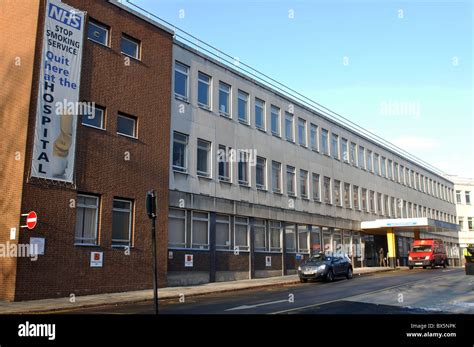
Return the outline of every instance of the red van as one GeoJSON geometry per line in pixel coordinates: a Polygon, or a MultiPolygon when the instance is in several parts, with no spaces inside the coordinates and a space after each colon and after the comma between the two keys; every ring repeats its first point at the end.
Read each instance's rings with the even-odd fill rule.
{"type": "Polygon", "coordinates": [[[409,269],[413,269],[415,267],[421,266],[425,269],[429,266],[434,269],[437,265],[445,267],[448,265],[448,261],[445,247],[443,241],[439,239],[420,239],[418,240],[414,240],[411,250],[409,254],[408,261],[409,269]]]}

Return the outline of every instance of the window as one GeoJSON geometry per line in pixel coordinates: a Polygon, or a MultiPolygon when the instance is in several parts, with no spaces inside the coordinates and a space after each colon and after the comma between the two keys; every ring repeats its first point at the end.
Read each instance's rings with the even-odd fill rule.
{"type": "Polygon", "coordinates": [[[336,206],[342,206],[341,193],[341,182],[338,180],[334,180],[334,191],[333,189],[334,197],[334,202],[336,206]]]}
{"type": "Polygon", "coordinates": [[[379,165],[380,167],[380,161],[379,154],[375,153],[374,154],[374,172],[377,176],[378,175],[380,174],[380,170],[379,165]]]}
{"type": "Polygon", "coordinates": [[[473,223],[473,219],[472,217],[468,217],[468,230],[470,231],[474,231],[473,223]]]}
{"type": "Polygon", "coordinates": [[[188,100],[188,79],[189,67],[183,64],[176,61],[175,64],[175,79],[174,84],[175,82],[175,87],[174,93],[175,91],[175,97],[182,99],[186,101],[188,100]]]}
{"type": "Polygon", "coordinates": [[[383,215],[382,200],[382,194],[378,193],[376,194],[377,198],[377,202],[376,209],[378,210],[378,214],[383,215]]]}
{"type": "Polygon", "coordinates": [[[256,185],[257,189],[265,190],[266,188],[266,159],[261,157],[257,157],[256,168],[256,185]]]}
{"type": "Polygon", "coordinates": [[[113,201],[113,207],[112,216],[113,220],[112,225],[112,246],[119,246],[127,247],[131,246],[132,217],[133,202],[129,200],[115,199],[113,201]]]}
{"type": "Polygon", "coordinates": [[[264,101],[257,98],[255,100],[255,124],[257,129],[264,130],[265,132],[266,128],[265,119],[266,119],[265,114],[265,103],[264,101]]]}
{"type": "Polygon", "coordinates": [[[302,119],[303,118],[298,118],[298,140],[300,145],[303,146],[307,147],[306,132],[306,120],[302,119]]]}
{"type": "Polygon", "coordinates": [[[211,109],[211,92],[210,94],[211,86],[211,77],[201,72],[198,72],[198,105],[207,109],[211,109]]]}
{"type": "Polygon", "coordinates": [[[392,160],[388,160],[387,163],[387,167],[388,177],[389,179],[393,179],[393,171],[392,160]]]}
{"type": "Polygon", "coordinates": [[[386,159],[387,158],[383,157],[381,159],[381,171],[382,177],[387,177],[386,172],[386,159]]]}
{"type": "Polygon", "coordinates": [[[188,135],[183,134],[178,132],[173,132],[173,170],[183,172],[187,172],[187,157],[188,139],[188,135]]]}
{"type": "Polygon", "coordinates": [[[239,217],[235,217],[234,222],[234,249],[238,250],[242,250],[245,251],[249,249],[248,238],[248,218],[239,217]]]}
{"type": "Polygon", "coordinates": [[[272,191],[277,193],[281,193],[281,163],[273,161],[272,162],[272,191]]]}
{"type": "Polygon", "coordinates": [[[406,175],[409,188],[410,187],[412,186],[412,179],[411,172],[409,168],[406,168],[406,172],[407,170],[406,175]]]}
{"type": "MultiPolygon", "coordinates": [[[[383,200],[384,204],[383,213],[385,216],[390,216],[389,201],[389,197],[386,195],[384,195],[383,200]]],[[[380,213],[381,214],[382,214],[381,210],[380,213]]]]}
{"type": "Polygon", "coordinates": [[[394,180],[399,183],[400,183],[399,168],[398,163],[394,163],[394,180]]]}
{"type": "Polygon", "coordinates": [[[306,225],[298,225],[298,252],[305,253],[309,253],[308,237],[309,235],[308,226],[306,225]]]}
{"type": "Polygon", "coordinates": [[[248,100],[250,95],[240,90],[238,90],[238,119],[239,121],[247,124],[249,123],[249,119],[248,115],[249,105],[248,100]]]}
{"type": "Polygon", "coordinates": [[[375,192],[373,191],[369,191],[369,198],[370,212],[375,213],[376,213],[375,206],[375,192]]]}
{"type": "Polygon", "coordinates": [[[365,151],[364,147],[360,146],[358,146],[358,166],[363,169],[365,169],[365,151]]]}
{"type": "Polygon", "coordinates": [[[356,155],[356,144],[352,142],[350,144],[350,150],[349,154],[350,162],[352,165],[357,166],[356,155]]]}
{"type": "Polygon", "coordinates": [[[295,225],[293,224],[286,224],[285,227],[285,231],[286,251],[288,252],[296,252],[296,242],[295,225]]]}
{"type": "Polygon", "coordinates": [[[117,134],[123,135],[131,137],[136,138],[136,119],[135,117],[129,116],[122,114],[118,114],[117,119],[117,134]]]}
{"type": "Polygon", "coordinates": [[[312,184],[313,200],[315,201],[319,201],[321,200],[320,193],[320,175],[315,173],[312,173],[312,184]]]}
{"type": "Polygon", "coordinates": [[[171,248],[186,248],[186,212],[185,210],[169,208],[168,235],[168,246],[171,248]]]}
{"type": "Polygon", "coordinates": [[[271,105],[271,130],[273,135],[280,136],[280,110],[278,107],[271,105]]]}
{"type": "Polygon", "coordinates": [[[287,112],[285,112],[285,136],[288,141],[290,141],[294,142],[294,116],[291,114],[287,112]]]}
{"type": "MultiPolygon", "coordinates": [[[[400,165],[400,180],[401,184],[406,185],[406,181],[405,170],[404,166],[400,165]]],[[[430,179],[430,183],[431,185],[431,181],[430,179]]]]}
{"type": "Polygon", "coordinates": [[[81,119],[81,123],[84,125],[100,129],[104,129],[104,124],[105,108],[95,105],[95,107],[91,107],[87,112],[87,113],[82,115],[81,119]]]}
{"type": "Polygon", "coordinates": [[[308,171],[302,170],[300,170],[300,189],[301,197],[307,199],[308,197],[308,171]]]}
{"type": "Polygon", "coordinates": [[[230,216],[224,215],[216,214],[216,249],[221,250],[226,250],[230,249],[231,245],[230,238],[230,216]]]}
{"type": "Polygon", "coordinates": [[[361,198],[362,210],[366,212],[368,211],[367,200],[367,190],[366,188],[362,188],[361,198]]]}
{"type": "Polygon", "coordinates": [[[460,190],[456,190],[456,202],[457,204],[461,204],[461,192],[460,190]]]}
{"type": "Polygon", "coordinates": [[[274,251],[281,252],[281,233],[282,229],[281,222],[275,221],[270,221],[270,251],[274,251]]]}
{"type": "Polygon", "coordinates": [[[323,181],[324,197],[324,202],[328,204],[331,204],[331,180],[330,178],[325,176],[323,181]]]}
{"type": "Polygon", "coordinates": [[[287,165],[286,169],[287,177],[287,194],[290,196],[296,196],[295,185],[295,168],[287,165]]]}
{"type": "Polygon", "coordinates": [[[463,231],[464,227],[464,217],[458,217],[458,223],[461,231],[463,231]]]}
{"type": "Polygon", "coordinates": [[[99,198],[95,196],[78,194],[77,198],[76,213],[75,238],[74,243],[77,245],[97,245],[98,216],[99,208],[99,198]]]}
{"type": "Polygon", "coordinates": [[[249,179],[249,167],[248,162],[249,156],[248,152],[244,151],[239,151],[238,172],[238,183],[241,185],[247,186],[250,184],[249,179]]]}
{"type": "Polygon", "coordinates": [[[322,154],[329,155],[328,140],[328,130],[324,129],[321,129],[320,140],[321,141],[320,146],[320,150],[322,154]]]}
{"type": "Polygon", "coordinates": [[[219,110],[220,114],[226,116],[226,117],[230,117],[230,97],[231,89],[230,85],[220,81],[219,84],[219,110]]]}
{"type": "Polygon", "coordinates": [[[209,244],[208,240],[209,234],[209,214],[204,212],[198,212],[192,211],[192,218],[191,241],[191,248],[205,249],[209,249],[209,244]]]}
{"type": "Polygon", "coordinates": [[[210,158],[211,143],[202,139],[198,139],[197,142],[197,175],[207,177],[211,177],[210,158]]]}
{"type": "Polygon", "coordinates": [[[91,19],[89,19],[88,24],[88,30],[87,35],[88,39],[101,44],[108,46],[109,38],[109,27],[106,26],[95,21],[91,19]]]}
{"type": "Polygon", "coordinates": [[[371,172],[373,171],[372,162],[372,151],[368,150],[367,149],[366,154],[367,169],[370,173],[371,172]]]}
{"type": "Polygon", "coordinates": [[[331,140],[331,151],[333,158],[338,159],[340,158],[339,149],[339,138],[337,134],[332,133],[331,140]]]}
{"type": "Polygon", "coordinates": [[[254,245],[255,251],[265,251],[267,248],[266,226],[266,221],[262,219],[255,219],[254,222],[254,245]]]}
{"type": "Polygon", "coordinates": [[[140,59],[140,41],[137,40],[130,37],[126,35],[122,34],[121,41],[121,52],[126,55],[133,58],[138,59],[140,59]]]}
{"type": "Polygon", "coordinates": [[[344,138],[342,138],[341,141],[341,146],[342,160],[345,162],[349,162],[348,144],[348,140],[344,138]]]}
{"type": "Polygon", "coordinates": [[[465,200],[466,204],[470,205],[471,204],[470,197],[470,191],[465,191],[465,200]]]}
{"type": "Polygon", "coordinates": [[[359,187],[354,185],[353,186],[353,208],[358,210],[360,208],[359,205],[359,187]]]}
{"type": "Polygon", "coordinates": [[[317,151],[317,126],[313,124],[311,124],[310,127],[310,146],[312,150],[317,151]]]}
{"type": "Polygon", "coordinates": [[[231,163],[232,161],[230,157],[231,157],[232,150],[231,148],[224,145],[219,145],[218,154],[218,179],[225,182],[231,182],[231,163]]]}
{"type": "Polygon", "coordinates": [[[346,208],[351,208],[350,188],[350,184],[348,183],[344,183],[344,204],[346,208]]]}

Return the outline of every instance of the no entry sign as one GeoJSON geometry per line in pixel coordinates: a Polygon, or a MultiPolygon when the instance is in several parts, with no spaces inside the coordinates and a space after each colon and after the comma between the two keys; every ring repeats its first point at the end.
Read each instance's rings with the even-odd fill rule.
{"type": "Polygon", "coordinates": [[[35,227],[37,223],[37,216],[36,212],[32,211],[30,211],[27,215],[26,224],[27,228],[31,230],[31,229],[35,228],[35,227]]]}

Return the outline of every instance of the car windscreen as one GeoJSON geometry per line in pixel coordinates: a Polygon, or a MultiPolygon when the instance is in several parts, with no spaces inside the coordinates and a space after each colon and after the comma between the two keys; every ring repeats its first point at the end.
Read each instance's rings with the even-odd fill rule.
{"type": "Polygon", "coordinates": [[[327,261],[331,261],[331,257],[323,255],[317,255],[312,257],[308,260],[311,262],[318,262],[327,261]]]}
{"type": "Polygon", "coordinates": [[[412,252],[431,252],[432,248],[432,246],[430,245],[420,245],[418,246],[414,246],[412,250],[412,252]]]}

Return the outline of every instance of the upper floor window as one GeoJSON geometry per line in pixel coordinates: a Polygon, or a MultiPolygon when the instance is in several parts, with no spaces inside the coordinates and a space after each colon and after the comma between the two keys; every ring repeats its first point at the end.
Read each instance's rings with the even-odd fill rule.
{"type": "Polygon", "coordinates": [[[312,150],[317,151],[317,126],[313,124],[311,124],[310,127],[310,146],[312,150]]]}
{"type": "Polygon", "coordinates": [[[255,100],[255,127],[261,130],[265,130],[266,129],[265,118],[265,101],[257,98],[255,100]]]}
{"type": "Polygon", "coordinates": [[[126,55],[133,58],[138,59],[140,59],[140,41],[132,38],[124,34],[122,34],[121,41],[121,52],[126,55]]]}
{"type": "Polygon", "coordinates": [[[466,191],[465,194],[465,198],[466,204],[471,204],[470,197],[470,191],[466,191]]]}
{"type": "Polygon", "coordinates": [[[250,185],[249,176],[249,153],[246,151],[239,151],[238,172],[238,183],[241,185],[248,186],[250,185]]]}
{"type": "Polygon", "coordinates": [[[380,174],[380,168],[379,170],[380,163],[379,154],[375,153],[374,154],[374,173],[378,175],[380,174]]]}
{"type": "Polygon", "coordinates": [[[87,35],[88,39],[89,39],[95,42],[108,46],[109,40],[109,27],[105,25],[101,24],[95,20],[89,19],[88,24],[88,28],[87,35]]]}
{"type": "Polygon", "coordinates": [[[365,151],[364,147],[360,146],[358,148],[358,166],[363,169],[365,169],[365,151]]]}
{"type": "Polygon", "coordinates": [[[296,180],[295,173],[295,168],[287,165],[286,169],[287,177],[287,194],[290,196],[296,196],[295,183],[295,178],[296,180]]]}
{"type": "Polygon", "coordinates": [[[456,202],[457,204],[461,204],[461,192],[460,190],[456,190],[456,202]]]}
{"type": "Polygon", "coordinates": [[[328,130],[324,129],[321,129],[320,140],[320,150],[322,154],[329,155],[328,136],[328,130]]]}
{"type": "Polygon", "coordinates": [[[219,145],[218,152],[218,176],[219,180],[227,182],[231,182],[231,165],[230,154],[232,150],[231,148],[224,145],[219,145]]]}
{"type": "Polygon", "coordinates": [[[313,200],[318,201],[322,200],[321,199],[320,194],[320,175],[315,173],[312,173],[312,184],[313,200]]]}
{"type": "Polygon", "coordinates": [[[256,168],[256,185],[257,189],[260,189],[265,190],[266,188],[266,159],[262,157],[257,157],[256,168]]]}
{"type": "Polygon", "coordinates": [[[132,216],[133,212],[133,203],[131,200],[117,199],[113,199],[112,224],[112,246],[122,246],[129,247],[131,244],[132,226],[133,220],[132,216]]]}
{"type": "Polygon", "coordinates": [[[302,198],[308,198],[308,171],[300,169],[300,193],[302,198]]]}
{"type": "Polygon", "coordinates": [[[249,94],[246,93],[240,90],[238,90],[238,119],[239,121],[247,124],[249,123],[248,110],[249,106],[248,104],[249,94]]]}
{"type": "Polygon", "coordinates": [[[350,163],[355,166],[357,166],[356,153],[356,144],[352,142],[350,144],[350,149],[349,153],[350,163]]]}
{"type": "Polygon", "coordinates": [[[381,172],[383,177],[386,177],[386,159],[387,158],[383,157],[381,159],[381,172]]]}
{"type": "Polygon", "coordinates": [[[340,158],[339,149],[339,138],[337,134],[332,133],[331,142],[331,150],[333,158],[338,159],[340,158]]]}
{"type": "Polygon", "coordinates": [[[393,164],[392,160],[388,160],[387,163],[387,167],[388,177],[389,179],[393,179],[393,168],[392,164],[393,164]]]}
{"type": "Polygon", "coordinates": [[[136,119],[135,117],[122,114],[118,114],[117,119],[117,134],[123,135],[131,137],[136,138],[136,119]]]}
{"type": "Polygon", "coordinates": [[[285,112],[285,136],[288,141],[294,141],[294,116],[291,114],[287,112],[285,112]]]}
{"type": "Polygon", "coordinates": [[[323,186],[324,202],[328,204],[331,204],[331,178],[325,176],[323,180],[323,186]]]}
{"type": "Polygon", "coordinates": [[[346,162],[349,162],[348,142],[348,140],[344,138],[342,138],[341,141],[341,146],[342,160],[346,162]]]}
{"type": "Polygon", "coordinates": [[[272,191],[277,193],[281,193],[281,163],[273,161],[272,162],[272,191]]]}
{"type": "Polygon", "coordinates": [[[333,200],[336,206],[342,206],[341,193],[341,182],[338,180],[334,180],[334,187],[333,191],[334,195],[334,200],[333,200]]]}
{"type": "Polygon", "coordinates": [[[219,110],[221,114],[225,116],[230,117],[230,100],[231,86],[225,83],[220,81],[219,84],[219,110]]]}
{"type": "Polygon", "coordinates": [[[199,106],[209,109],[211,108],[211,92],[210,94],[211,86],[211,77],[201,72],[198,72],[198,102],[199,106]]]}
{"type": "Polygon", "coordinates": [[[367,149],[366,154],[367,169],[370,173],[371,172],[373,171],[372,162],[372,151],[368,150],[367,149]]]}
{"type": "Polygon", "coordinates": [[[277,107],[273,105],[271,107],[271,128],[272,134],[279,136],[280,136],[280,108],[277,107]]]}
{"type": "Polygon", "coordinates": [[[201,176],[210,177],[211,175],[210,163],[210,159],[211,143],[202,139],[198,139],[197,144],[197,174],[201,176]]]}
{"type": "Polygon", "coordinates": [[[302,119],[303,118],[298,118],[298,138],[299,144],[303,146],[307,146],[306,133],[306,120],[302,119]]]}
{"type": "Polygon", "coordinates": [[[99,208],[99,200],[98,196],[78,194],[77,198],[76,213],[75,238],[74,243],[77,245],[96,245],[97,243],[98,216],[99,208]]]}
{"type": "Polygon", "coordinates": [[[95,105],[95,107],[91,108],[88,113],[88,114],[82,116],[81,120],[82,124],[88,126],[100,129],[104,129],[105,108],[101,107],[102,106],[95,105]]]}
{"type": "Polygon", "coordinates": [[[175,84],[175,89],[174,87],[175,97],[177,97],[183,99],[186,101],[188,100],[188,81],[189,67],[183,64],[176,61],[175,64],[175,78],[174,82],[175,84]]]}
{"type": "Polygon", "coordinates": [[[185,172],[187,171],[187,157],[188,139],[188,135],[183,134],[178,132],[173,132],[173,157],[172,161],[173,169],[178,171],[185,172]]]}

